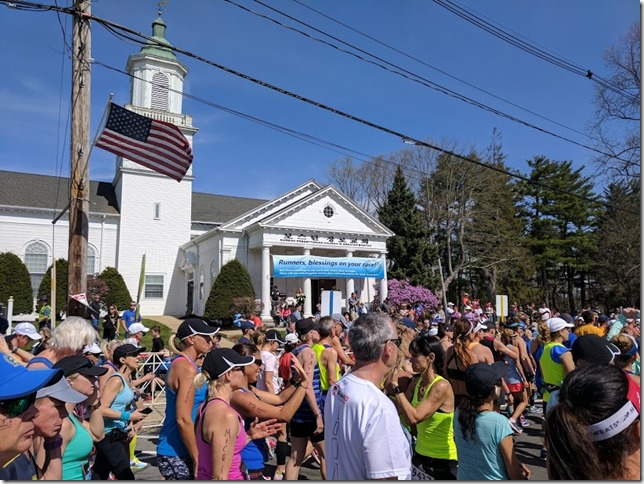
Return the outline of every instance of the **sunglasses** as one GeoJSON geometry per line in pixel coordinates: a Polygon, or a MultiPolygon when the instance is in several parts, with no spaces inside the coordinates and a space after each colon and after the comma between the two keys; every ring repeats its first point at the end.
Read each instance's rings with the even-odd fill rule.
{"type": "Polygon", "coordinates": [[[402,339],[400,338],[392,338],[385,341],[387,342],[391,341],[392,342],[398,347],[400,347],[401,343],[402,343],[402,339]]]}
{"type": "Polygon", "coordinates": [[[0,409],[4,415],[10,418],[16,417],[24,413],[29,407],[35,403],[36,397],[36,393],[33,393],[28,396],[4,401],[0,402],[0,409]]]}

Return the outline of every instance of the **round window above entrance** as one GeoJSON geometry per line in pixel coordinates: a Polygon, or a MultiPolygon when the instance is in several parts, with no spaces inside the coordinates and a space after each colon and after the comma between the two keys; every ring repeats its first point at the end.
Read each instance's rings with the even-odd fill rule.
{"type": "Polygon", "coordinates": [[[328,205],[324,207],[323,212],[324,216],[330,219],[331,218],[334,216],[334,210],[332,206],[328,205]]]}

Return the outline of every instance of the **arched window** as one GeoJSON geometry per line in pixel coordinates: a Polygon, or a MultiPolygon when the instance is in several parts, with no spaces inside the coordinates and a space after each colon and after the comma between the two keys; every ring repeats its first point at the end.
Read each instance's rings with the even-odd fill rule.
{"type": "Polygon", "coordinates": [[[87,275],[93,275],[97,272],[96,267],[96,261],[97,257],[96,250],[90,245],[88,245],[87,252],[87,267],[86,271],[87,275]]]}
{"type": "Polygon", "coordinates": [[[169,111],[169,94],[168,90],[169,84],[169,78],[163,73],[159,72],[155,72],[152,79],[152,88],[151,105],[152,109],[156,109],[165,111],[169,111]]]}
{"type": "Polygon", "coordinates": [[[41,282],[48,268],[48,248],[46,244],[38,241],[34,241],[27,246],[25,250],[24,262],[30,274],[34,298],[37,297],[38,290],[41,282]]]}

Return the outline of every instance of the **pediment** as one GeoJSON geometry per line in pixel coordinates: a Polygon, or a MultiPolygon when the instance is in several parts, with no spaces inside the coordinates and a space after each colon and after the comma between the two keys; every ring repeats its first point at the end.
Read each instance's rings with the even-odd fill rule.
{"type": "Polygon", "coordinates": [[[292,190],[277,197],[254,209],[249,211],[222,225],[217,229],[223,231],[241,231],[259,222],[264,219],[282,211],[297,202],[308,197],[322,188],[315,180],[311,179],[292,190]]]}
{"type": "Polygon", "coordinates": [[[281,210],[261,220],[258,225],[263,228],[290,229],[302,229],[322,231],[330,231],[354,234],[366,234],[387,237],[394,235],[391,231],[362,209],[331,185],[329,185],[289,205],[281,210]]]}

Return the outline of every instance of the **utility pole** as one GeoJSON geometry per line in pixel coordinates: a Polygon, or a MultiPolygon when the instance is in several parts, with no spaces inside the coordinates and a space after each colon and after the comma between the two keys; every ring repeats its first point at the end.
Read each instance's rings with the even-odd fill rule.
{"type": "MultiPolygon", "coordinates": [[[[70,155],[71,161],[70,188],[68,268],[68,293],[73,295],[87,292],[87,274],[86,274],[89,212],[89,171],[90,135],[91,39],[90,24],[91,4],[90,0],[74,0],[74,7],[76,12],[73,18],[71,114],[71,142],[70,155]]],[[[85,307],[68,297],[67,315],[84,315],[85,307]]]]}

